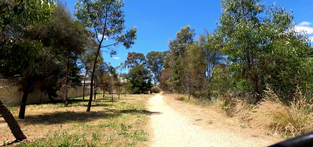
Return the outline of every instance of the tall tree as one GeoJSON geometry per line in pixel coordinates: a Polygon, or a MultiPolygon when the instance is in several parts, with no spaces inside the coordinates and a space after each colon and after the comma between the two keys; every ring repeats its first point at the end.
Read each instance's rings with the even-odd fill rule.
{"type": "Polygon", "coordinates": [[[161,73],[162,69],[163,71],[163,67],[164,59],[166,54],[165,52],[161,52],[151,51],[153,52],[149,52],[146,56],[147,60],[147,67],[151,70],[153,74],[153,78],[154,84],[156,86],[158,82],[159,84],[159,80],[161,73]]]}
{"type": "Polygon", "coordinates": [[[198,43],[201,47],[202,53],[203,51],[204,56],[203,58],[206,65],[206,69],[205,73],[207,80],[211,81],[210,77],[212,76],[212,71],[215,66],[222,63],[224,58],[222,54],[221,53],[222,45],[223,41],[221,36],[217,33],[219,32],[211,33],[210,33],[205,30],[205,32],[199,36],[198,43]]]}
{"type": "Polygon", "coordinates": [[[120,69],[120,73],[119,75],[121,82],[122,87],[123,85],[125,97],[126,97],[126,91],[127,93],[126,88],[126,76],[123,75],[126,75],[122,73],[123,69],[126,69],[126,64],[123,62],[121,62],[119,67],[120,69]]]}
{"type": "Polygon", "coordinates": [[[130,69],[128,74],[127,76],[128,82],[129,80],[130,85],[129,89],[130,93],[139,94],[144,93],[150,90],[152,85],[151,82],[151,74],[149,70],[142,65],[138,64],[136,66],[130,69]]]}
{"type": "Polygon", "coordinates": [[[138,65],[142,65],[146,66],[146,61],[145,56],[141,53],[132,52],[128,52],[127,61],[126,59],[125,64],[128,68],[132,68],[138,65]]]}
{"type": "Polygon", "coordinates": [[[276,92],[286,93],[290,94],[294,93],[297,85],[301,86],[305,90],[306,84],[311,85],[305,81],[312,80],[311,74],[306,73],[312,73],[311,68],[306,68],[313,64],[308,55],[313,51],[309,44],[307,37],[301,35],[293,30],[294,26],[293,18],[292,14],[286,12],[284,8],[278,7],[274,5],[266,8],[264,4],[260,4],[258,0],[222,0],[222,7],[224,10],[220,18],[220,24],[218,28],[219,33],[224,37],[223,48],[222,50],[224,54],[228,55],[228,58],[232,63],[230,68],[233,73],[233,77],[240,79],[247,79],[247,84],[251,86],[252,91],[251,91],[254,96],[253,102],[258,102],[262,96],[262,92],[265,88],[266,84],[273,86],[276,92]]]}
{"type": "MultiPolygon", "coordinates": [[[[28,93],[36,82],[38,83],[38,78],[33,78],[30,76],[39,75],[36,77],[41,77],[42,82],[46,80],[43,78],[44,74],[47,78],[53,77],[45,70],[53,70],[52,65],[54,61],[56,70],[58,66],[62,66],[58,69],[65,69],[60,71],[61,73],[54,72],[55,74],[60,75],[64,75],[61,80],[61,91],[63,92],[64,104],[66,107],[68,103],[67,92],[68,88],[75,85],[74,82],[78,83],[81,81],[74,81],[80,78],[78,76],[79,72],[77,62],[78,56],[83,52],[83,48],[86,41],[86,31],[84,27],[79,23],[75,21],[71,16],[65,5],[61,3],[57,3],[54,7],[52,14],[50,15],[49,22],[44,24],[36,25],[28,30],[25,36],[32,39],[40,41],[43,49],[38,51],[36,62],[36,70],[33,72],[28,72],[29,76],[25,76],[33,79],[29,80],[26,80],[28,84],[24,84],[24,92],[25,98],[22,102],[21,109],[26,102],[28,93]]],[[[23,116],[23,111],[20,111],[21,116],[23,116]]]]}
{"type": "Polygon", "coordinates": [[[36,65],[41,56],[40,55],[42,44],[39,40],[36,40],[26,35],[32,27],[36,24],[42,23],[46,22],[49,18],[50,13],[51,9],[50,10],[46,1],[42,5],[38,2],[34,1],[15,1],[17,2],[9,1],[5,1],[3,5],[5,12],[1,14],[1,17],[4,18],[1,31],[0,60],[0,73],[7,78],[12,78],[17,80],[22,84],[23,92],[24,92],[21,104],[19,118],[24,118],[25,110],[26,103],[28,94],[32,87],[35,82],[34,74],[39,72],[37,70],[40,65],[36,65]]]}
{"type": "Polygon", "coordinates": [[[194,30],[188,25],[189,26],[182,27],[180,31],[176,33],[176,39],[170,40],[169,43],[169,51],[170,51],[168,55],[169,56],[170,64],[169,62],[171,73],[171,79],[170,77],[173,87],[171,88],[177,92],[183,93],[186,89],[184,88],[185,82],[186,82],[184,77],[183,76],[185,72],[184,67],[182,63],[182,61],[185,56],[187,52],[187,46],[193,43],[193,39],[195,35],[194,30]]]}
{"type": "MultiPolygon", "coordinates": [[[[24,38],[25,33],[29,27],[31,27],[36,24],[44,22],[48,20],[51,10],[49,6],[47,1],[41,1],[43,2],[40,6],[40,2],[35,0],[23,1],[19,1],[7,0],[0,2],[0,21],[1,19],[0,26],[0,74],[6,78],[10,78],[17,79],[16,77],[23,75],[28,70],[33,70],[35,67],[34,62],[38,51],[41,45],[37,41],[26,38],[24,38]]],[[[26,136],[24,135],[16,121],[10,112],[2,102],[0,104],[1,109],[1,113],[5,120],[8,124],[13,134],[17,140],[21,140],[26,139],[26,136]]]]}
{"type": "Polygon", "coordinates": [[[195,90],[199,90],[201,94],[202,93],[205,83],[205,73],[207,68],[205,60],[205,53],[201,46],[196,42],[194,42],[194,43],[188,46],[187,49],[187,53],[185,57],[184,56],[182,64],[183,63],[185,70],[184,75],[183,75],[186,80],[186,87],[188,87],[188,91],[189,99],[191,95],[195,90]]]}
{"type": "MultiPolygon", "coordinates": [[[[132,28],[125,33],[121,33],[125,28],[124,22],[126,21],[124,19],[125,15],[122,9],[125,3],[121,0],[79,0],[75,6],[75,10],[76,8],[75,14],[81,23],[85,24],[86,27],[90,29],[91,34],[90,35],[98,46],[97,49],[96,57],[94,61],[91,76],[91,92],[92,94],[94,75],[98,56],[99,56],[101,48],[106,48],[117,45],[121,42],[128,50],[134,42],[133,40],[136,39],[136,28],[132,28]],[[105,40],[109,40],[106,45],[105,40]]],[[[86,111],[89,112],[91,107],[92,99],[92,95],[91,93],[87,109],[86,111]]]]}

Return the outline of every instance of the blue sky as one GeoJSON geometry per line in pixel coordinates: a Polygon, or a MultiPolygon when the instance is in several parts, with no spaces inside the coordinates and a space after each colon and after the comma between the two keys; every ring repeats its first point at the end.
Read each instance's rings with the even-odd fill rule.
{"type": "MultiPolygon", "coordinates": [[[[175,38],[175,34],[182,27],[189,25],[196,30],[196,34],[204,33],[204,28],[211,32],[216,28],[216,24],[222,11],[220,7],[220,0],[124,0],[125,4],[124,10],[126,15],[125,22],[127,29],[133,26],[137,26],[137,39],[132,48],[126,50],[123,46],[116,47],[117,55],[111,57],[106,53],[102,53],[105,61],[110,62],[113,66],[117,66],[120,62],[124,62],[126,60],[128,52],[138,52],[146,54],[151,51],[163,51],[168,50],[168,40],[175,38]]],[[[313,5],[312,0],[261,0],[261,3],[268,5],[275,3],[278,5],[285,7],[288,12],[293,12],[297,26],[296,29],[301,30],[305,30],[309,36],[313,36],[313,17],[313,5]]],[[[73,14],[76,0],[64,0],[73,14]]]]}

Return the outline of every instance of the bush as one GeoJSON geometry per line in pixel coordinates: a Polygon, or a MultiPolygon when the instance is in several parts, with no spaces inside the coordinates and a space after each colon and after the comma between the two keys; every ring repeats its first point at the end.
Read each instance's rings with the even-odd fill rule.
{"type": "Polygon", "coordinates": [[[313,131],[313,125],[312,120],[313,122],[312,111],[312,104],[308,103],[307,99],[302,94],[299,90],[296,93],[293,101],[288,104],[284,104],[273,91],[270,89],[264,92],[266,95],[264,100],[260,102],[254,110],[256,112],[252,114],[255,122],[260,125],[271,129],[278,132],[283,133],[291,134],[293,137],[299,135],[307,133],[313,131]]]}
{"type": "Polygon", "coordinates": [[[189,100],[186,96],[182,95],[183,96],[179,96],[177,99],[181,101],[188,102],[189,102],[189,100]]]}
{"type": "Polygon", "coordinates": [[[160,93],[161,91],[162,90],[158,87],[152,87],[151,91],[154,93],[160,93]]]}
{"type": "Polygon", "coordinates": [[[193,95],[192,96],[195,98],[209,99],[208,93],[205,93],[195,92],[191,94],[193,95]]]}

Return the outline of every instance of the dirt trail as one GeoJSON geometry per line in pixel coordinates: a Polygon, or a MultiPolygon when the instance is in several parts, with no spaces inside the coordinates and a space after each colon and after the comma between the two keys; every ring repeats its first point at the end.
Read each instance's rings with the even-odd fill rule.
{"type": "MultiPolygon", "coordinates": [[[[278,140],[272,139],[267,139],[270,137],[261,138],[251,137],[246,137],[246,135],[242,135],[235,131],[232,131],[228,126],[224,128],[217,124],[211,123],[206,124],[210,128],[205,128],[193,121],[191,116],[187,116],[177,111],[174,111],[177,109],[181,109],[186,111],[184,104],[176,106],[175,110],[172,107],[175,107],[175,106],[169,106],[161,95],[157,94],[149,102],[150,107],[149,110],[157,113],[152,113],[155,115],[151,115],[151,124],[153,131],[153,137],[151,145],[153,147],[215,147],[228,146],[226,147],[241,146],[239,147],[245,146],[249,147],[254,146],[266,146],[272,144],[278,140]]],[[[247,129],[243,131],[250,131],[247,129]]],[[[199,119],[198,121],[203,119],[199,119]]]]}

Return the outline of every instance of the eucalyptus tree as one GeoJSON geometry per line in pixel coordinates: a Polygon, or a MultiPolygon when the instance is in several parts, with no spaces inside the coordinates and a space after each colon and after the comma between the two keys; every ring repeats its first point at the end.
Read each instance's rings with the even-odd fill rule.
{"type": "Polygon", "coordinates": [[[126,98],[126,95],[127,91],[126,86],[127,82],[126,81],[126,76],[122,76],[124,75],[126,75],[122,73],[123,69],[126,69],[126,64],[124,62],[120,62],[119,69],[120,69],[120,73],[119,76],[122,82],[123,83],[121,83],[124,88],[124,93],[126,98]]]}
{"type": "Polygon", "coordinates": [[[159,84],[159,80],[161,73],[162,69],[163,71],[163,67],[164,59],[166,54],[163,52],[152,51],[150,52],[146,55],[147,63],[147,67],[151,70],[153,74],[153,79],[155,87],[158,82],[159,84]]]}
{"type": "MultiPolygon", "coordinates": [[[[18,80],[22,83],[24,83],[27,81],[25,77],[29,71],[34,71],[36,67],[35,62],[37,58],[38,53],[41,47],[41,42],[25,37],[25,34],[33,25],[42,23],[48,21],[50,13],[52,9],[49,5],[49,1],[41,1],[42,3],[38,1],[34,0],[25,1],[21,0],[6,0],[0,2],[0,68],[0,75],[4,78],[8,78],[18,80]]],[[[1,114],[5,120],[8,124],[14,136],[18,140],[22,140],[26,138],[13,116],[4,104],[0,100],[0,108],[1,114]]],[[[21,106],[21,111],[26,110],[21,106]]],[[[22,101],[23,106],[27,104],[22,101]]],[[[20,119],[24,117],[19,115],[20,119]]]]}
{"type": "Polygon", "coordinates": [[[171,74],[170,80],[171,80],[173,87],[171,88],[177,92],[183,93],[186,89],[185,84],[186,83],[184,75],[185,71],[184,65],[182,64],[183,60],[187,53],[187,46],[188,46],[193,43],[195,34],[195,30],[193,29],[188,25],[189,26],[182,27],[176,34],[176,39],[170,40],[169,41],[169,52],[167,56],[168,56],[171,74]]]}
{"type": "Polygon", "coordinates": [[[151,74],[149,70],[143,65],[139,64],[136,65],[136,66],[130,69],[127,75],[127,80],[128,80],[130,84],[128,88],[129,92],[135,94],[139,94],[144,93],[147,91],[151,90],[152,85],[151,82],[151,74]]]}
{"type": "MultiPolygon", "coordinates": [[[[79,57],[85,50],[87,35],[87,30],[79,22],[74,20],[66,8],[65,4],[61,3],[62,2],[57,2],[50,17],[49,22],[45,24],[41,25],[34,26],[29,32],[30,36],[34,36],[35,39],[40,40],[46,49],[50,56],[52,56],[52,60],[50,62],[54,61],[60,63],[64,67],[62,71],[65,75],[60,81],[62,85],[61,91],[63,92],[64,106],[67,106],[69,101],[67,95],[68,87],[73,86],[73,79],[78,79],[78,73],[73,75],[73,71],[77,71],[78,66],[77,63],[79,57]]],[[[76,82],[80,83],[79,81],[76,82]]]]}
{"type": "Polygon", "coordinates": [[[307,81],[312,81],[312,61],[309,56],[312,51],[307,37],[295,32],[294,27],[293,15],[285,11],[285,9],[274,5],[268,7],[258,2],[261,0],[223,0],[222,3],[223,12],[220,17],[220,22],[218,27],[218,31],[224,39],[222,52],[227,55],[232,64],[230,68],[232,70],[233,76],[239,80],[247,80],[246,84],[252,86],[248,89],[254,89],[251,91],[254,96],[253,102],[256,102],[260,100],[262,96],[262,92],[265,88],[265,85],[268,84],[274,88],[276,92],[280,91],[283,93],[294,93],[297,85],[298,85],[304,90],[313,85],[307,81]]]}
{"type": "Polygon", "coordinates": [[[91,53],[89,49],[88,49],[79,57],[80,59],[81,64],[82,62],[82,68],[84,68],[84,72],[85,72],[83,80],[83,101],[85,97],[85,91],[86,79],[90,69],[91,61],[92,63],[91,57],[91,53]]]}
{"type": "Polygon", "coordinates": [[[127,59],[125,62],[125,66],[129,67],[127,68],[132,68],[136,66],[137,65],[141,65],[146,66],[146,59],[144,55],[145,54],[133,52],[128,52],[127,59]]]}
{"type": "Polygon", "coordinates": [[[212,80],[211,79],[210,77],[212,76],[212,71],[215,66],[219,64],[222,64],[224,58],[222,54],[221,53],[222,45],[223,41],[222,38],[218,33],[218,32],[213,33],[209,33],[206,29],[204,33],[199,35],[198,42],[198,43],[201,47],[202,53],[203,51],[204,56],[203,58],[206,65],[205,70],[206,68],[205,75],[208,81],[212,80]]]}
{"type": "MultiPolygon", "coordinates": [[[[94,40],[97,45],[97,51],[95,59],[93,65],[91,76],[91,92],[92,93],[92,89],[93,84],[94,74],[96,67],[97,59],[100,53],[101,49],[105,48],[109,50],[109,47],[116,46],[121,42],[127,49],[131,47],[134,43],[134,39],[136,39],[136,33],[137,29],[134,27],[124,33],[123,32],[125,29],[124,21],[125,23],[125,15],[122,9],[125,3],[121,0],[78,0],[75,6],[75,14],[79,21],[85,25],[90,31],[90,36],[91,40],[94,40]]],[[[86,111],[89,112],[91,107],[92,99],[92,94],[91,94],[90,97],[87,109],[86,111]]],[[[111,49],[111,53],[115,53],[111,49]]]]}

